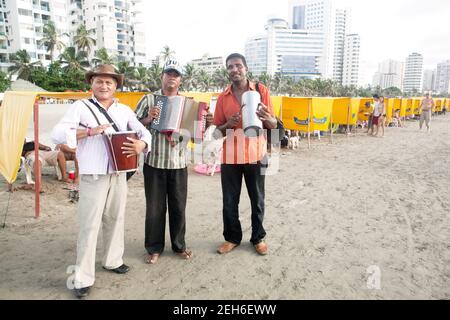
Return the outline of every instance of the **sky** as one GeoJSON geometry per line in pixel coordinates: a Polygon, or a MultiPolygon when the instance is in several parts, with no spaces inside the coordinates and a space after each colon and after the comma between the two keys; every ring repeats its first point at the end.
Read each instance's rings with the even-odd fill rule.
{"type": "MultiPolygon", "coordinates": [[[[228,0],[224,1],[212,0],[150,0],[141,2],[143,14],[142,18],[146,32],[148,57],[153,58],[161,52],[166,44],[175,52],[175,57],[183,64],[207,54],[211,56],[225,56],[234,52],[244,53],[245,42],[248,37],[263,34],[265,22],[271,17],[288,18],[288,0],[228,0]]],[[[351,8],[351,32],[360,34],[361,40],[361,73],[365,83],[370,83],[373,75],[381,61],[388,59],[404,61],[409,54],[416,52],[424,55],[424,69],[435,69],[437,63],[450,59],[450,0],[333,0],[335,8],[351,8]]]]}

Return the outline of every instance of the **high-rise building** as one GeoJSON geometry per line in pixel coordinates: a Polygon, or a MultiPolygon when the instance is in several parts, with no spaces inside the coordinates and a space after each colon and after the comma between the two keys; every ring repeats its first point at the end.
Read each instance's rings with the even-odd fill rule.
{"type": "Polygon", "coordinates": [[[393,87],[400,89],[402,88],[403,84],[404,64],[401,62],[389,59],[389,60],[382,61],[379,65],[378,70],[374,76],[373,82],[373,86],[377,87],[378,85],[382,89],[393,87]]]}
{"type": "Polygon", "coordinates": [[[117,56],[119,61],[130,61],[132,65],[147,65],[145,42],[145,34],[143,28],[142,22],[139,18],[141,0],[83,0],[82,7],[83,20],[72,24],[72,32],[77,28],[79,24],[84,23],[88,30],[94,30],[94,37],[96,40],[96,49],[106,48],[109,53],[117,56]]]}
{"type": "Polygon", "coordinates": [[[435,91],[436,83],[436,76],[437,70],[424,70],[423,77],[423,84],[422,88],[423,92],[431,92],[435,91]]]}
{"type": "Polygon", "coordinates": [[[323,49],[323,33],[315,30],[295,29],[291,29],[286,21],[282,19],[274,18],[269,20],[266,25],[266,34],[250,38],[246,43],[245,50],[246,57],[249,69],[254,75],[259,75],[264,72],[273,75],[279,73],[294,79],[307,78],[318,78],[321,74],[320,65],[323,49]]]}
{"type": "Polygon", "coordinates": [[[190,62],[195,68],[199,70],[203,70],[210,75],[214,75],[215,71],[224,68],[224,58],[222,57],[209,57],[208,55],[204,55],[203,57],[199,59],[195,59],[190,62]]]}
{"type": "Polygon", "coordinates": [[[349,70],[344,70],[344,56],[347,54],[344,52],[346,37],[350,32],[350,9],[336,9],[331,0],[290,0],[289,7],[289,20],[293,29],[302,29],[319,31],[323,33],[322,54],[319,61],[319,69],[322,78],[329,78],[339,83],[343,83],[343,75],[345,71],[348,75],[349,70]]]}
{"type": "Polygon", "coordinates": [[[409,92],[416,91],[420,92],[422,88],[423,63],[423,56],[418,53],[413,53],[407,57],[405,65],[405,69],[403,87],[403,92],[409,92]]]}
{"type": "MultiPolygon", "coordinates": [[[[50,1],[38,0],[29,1],[21,0],[0,0],[0,12],[1,16],[0,23],[0,59],[3,70],[9,66],[9,55],[20,50],[26,50],[33,61],[39,60],[45,65],[50,64],[48,63],[60,53],[55,51],[53,58],[44,46],[40,45],[39,41],[43,36],[43,26],[50,21],[54,21],[57,33],[61,35],[68,32],[67,5],[67,0],[54,0],[50,1]]],[[[68,44],[69,37],[60,37],[63,43],[68,44]]]]}
{"type": "Polygon", "coordinates": [[[437,65],[436,80],[436,84],[435,91],[439,93],[450,93],[450,60],[449,60],[442,62],[437,65]]]}
{"type": "Polygon", "coordinates": [[[333,78],[333,61],[334,39],[334,24],[333,26],[334,13],[331,0],[290,0],[289,7],[289,13],[290,25],[295,29],[302,29],[322,33],[322,51],[318,65],[322,77],[327,78],[333,78]]]}
{"type": "Polygon", "coordinates": [[[335,31],[334,40],[333,73],[333,80],[339,83],[343,84],[344,58],[344,52],[346,37],[349,28],[347,10],[339,9],[336,12],[334,33],[335,31]]]}
{"type": "Polygon", "coordinates": [[[359,84],[360,80],[359,70],[360,62],[360,36],[356,34],[350,34],[345,36],[344,51],[343,65],[342,78],[342,85],[347,86],[353,85],[356,86],[359,84]]]}
{"type": "Polygon", "coordinates": [[[0,66],[3,70],[8,67],[9,55],[25,48],[33,61],[41,60],[44,65],[48,65],[52,59],[57,57],[61,52],[55,51],[52,58],[47,49],[39,45],[39,41],[43,36],[43,26],[51,20],[55,23],[57,33],[61,35],[67,34],[71,37],[61,36],[60,40],[67,45],[72,45],[70,42],[80,24],[85,24],[88,30],[95,30],[92,36],[96,41],[96,45],[92,53],[101,48],[106,48],[110,54],[116,55],[118,59],[130,61],[133,65],[146,64],[145,36],[138,19],[139,10],[138,3],[142,0],[0,0],[0,66]]]}

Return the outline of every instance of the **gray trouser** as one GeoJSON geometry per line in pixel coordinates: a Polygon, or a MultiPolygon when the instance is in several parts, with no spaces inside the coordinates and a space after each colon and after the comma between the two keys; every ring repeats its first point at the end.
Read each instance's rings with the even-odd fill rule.
{"type": "Polygon", "coordinates": [[[423,111],[420,116],[420,128],[422,128],[424,120],[427,128],[430,128],[431,116],[431,111],[423,111]]]}
{"type": "Polygon", "coordinates": [[[124,251],[124,221],[127,193],[126,173],[118,175],[113,174],[96,176],[90,175],[81,175],[79,190],[80,197],[78,206],[79,224],[79,233],[77,245],[77,267],[75,275],[75,288],[79,288],[93,286],[95,279],[95,263],[97,239],[100,228],[102,225],[103,241],[103,257],[102,264],[105,268],[112,269],[119,267],[123,264],[122,258],[124,251]]]}

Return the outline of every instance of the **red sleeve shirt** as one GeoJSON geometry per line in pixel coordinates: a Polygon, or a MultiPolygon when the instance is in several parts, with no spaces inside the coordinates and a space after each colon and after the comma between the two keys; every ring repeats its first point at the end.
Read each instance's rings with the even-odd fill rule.
{"type": "MultiPolygon", "coordinates": [[[[265,136],[263,135],[254,138],[250,138],[244,135],[242,120],[231,133],[233,134],[228,133],[226,138],[224,141],[222,163],[227,164],[244,164],[255,163],[261,160],[267,151],[267,142],[265,136]]],[[[233,94],[230,84],[224,92],[219,95],[214,114],[214,125],[221,126],[225,124],[232,116],[241,110],[239,103],[233,94]]],[[[270,113],[274,116],[273,105],[270,98],[270,92],[263,84],[259,84],[259,88],[262,103],[268,107],[270,113]]],[[[249,81],[249,90],[256,91],[255,83],[249,81]]]]}

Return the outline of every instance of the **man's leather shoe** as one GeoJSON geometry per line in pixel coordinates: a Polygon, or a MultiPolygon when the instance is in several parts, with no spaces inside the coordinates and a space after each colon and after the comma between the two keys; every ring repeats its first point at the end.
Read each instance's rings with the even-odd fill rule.
{"type": "Polygon", "coordinates": [[[255,245],[255,248],[258,254],[263,255],[267,255],[268,251],[268,245],[263,241],[262,241],[255,245]]]}
{"type": "Polygon", "coordinates": [[[221,245],[217,250],[218,253],[220,254],[224,254],[228,253],[238,246],[238,244],[232,243],[227,241],[221,245]]]}
{"type": "Polygon", "coordinates": [[[74,292],[77,298],[81,298],[86,297],[89,295],[90,289],[92,287],[83,287],[85,288],[74,289],[74,292]]]}
{"type": "Polygon", "coordinates": [[[114,269],[108,269],[104,267],[102,267],[106,270],[117,273],[118,274],[123,274],[127,273],[130,269],[130,267],[124,264],[122,264],[122,265],[114,269]]]}

